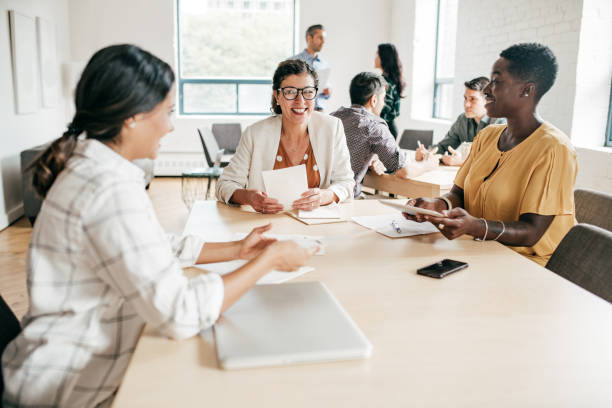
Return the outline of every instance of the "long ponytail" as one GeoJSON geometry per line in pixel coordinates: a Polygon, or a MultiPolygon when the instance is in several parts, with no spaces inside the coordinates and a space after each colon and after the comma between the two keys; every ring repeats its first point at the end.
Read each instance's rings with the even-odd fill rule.
{"type": "Polygon", "coordinates": [[[61,137],[53,141],[51,145],[41,154],[35,160],[30,166],[33,170],[33,176],[32,183],[35,190],[43,199],[46,195],[48,191],[60,172],[64,169],[66,163],[72,154],[76,146],[77,138],[81,132],[71,124],[61,137]]]}

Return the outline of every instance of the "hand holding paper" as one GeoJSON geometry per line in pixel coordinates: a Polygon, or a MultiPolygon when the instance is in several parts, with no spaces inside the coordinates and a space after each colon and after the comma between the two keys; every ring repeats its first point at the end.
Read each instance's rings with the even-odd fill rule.
{"type": "Polygon", "coordinates": [[[304,192],[308,190],[306,168],[304,164],[277,170],[262,171],[262,175],[266,189],[267,196],[276,199],[279,203],[283,205],[284,209],[290,209],[295,201],[301,199],[304,192]]]}

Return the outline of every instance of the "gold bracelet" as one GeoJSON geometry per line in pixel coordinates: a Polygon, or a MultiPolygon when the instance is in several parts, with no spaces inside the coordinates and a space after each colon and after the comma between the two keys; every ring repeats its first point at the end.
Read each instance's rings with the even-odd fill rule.
{"type": "Polygon", "coordinates": [[[502,231],[492,240],[496,241],[500,238],[505,231],[505,225],[503,221],[499,221],[497,222],[501,222],[502,226],[502,231]]]}
{"type": "Polygon", "coordinates": [[[485,231],[484,235],[482,239],[475,237],[474,238],[475,241],[485,241],[488,234],[488,225],[487,221],[483,218],[479,218],[479,220],[481,220],[484,222],[485,226],[485,231]]]}

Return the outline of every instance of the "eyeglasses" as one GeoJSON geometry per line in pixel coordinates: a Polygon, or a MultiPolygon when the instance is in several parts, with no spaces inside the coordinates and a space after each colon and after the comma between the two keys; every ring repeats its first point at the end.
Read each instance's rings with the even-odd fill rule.
{"type": "Polygon", "coordinates": [[[281,91],[285,99],[290,100],[295,100],[300,92],[305,100],[311,100],[315,98],[317,94],[318,88],[314,87],[306,87],[302,88],[290,87],[285,87],[283,88],[279,88],[279,91],[281,91]]]}

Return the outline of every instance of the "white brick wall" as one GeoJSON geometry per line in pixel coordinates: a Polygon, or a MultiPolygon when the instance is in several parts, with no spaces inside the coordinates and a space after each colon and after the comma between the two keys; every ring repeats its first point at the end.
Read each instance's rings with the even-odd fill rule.
{"type": "MultiPolygon", "coordinates": [[[[454,112],[456,117],[462,110],[463,82],[480,75],[490,76],[491,67],[501,51],[511,45],[520,42],[540,42],[549,46],[558,58],[559,71],[555,86],[540,100],[539,111],[544,119],[552,123],[568,134],[577,148],[579,170],[576,185],[612,193],[612,148],[601,148],[604,142],[610,94],[610,84],[612,73],[612,0],[518,0],[511,2],[503,0],[460,0],[459,5],[454,89],[455,99],[454,112]]],[[[418,93],[413,84],[413,90],[403,102],[398,128],[434,129],[434,141],[441,139],[451,124],[410,115],[419,110],[430,110],[431,98],[418,93]]],[[[404,39],[418,36],[404,28],[397,31],[394,26],[393,40],[402,45],[399,50],[405,66],[411,67],[412,79],[421,88],[433,88],[433,80],[430,71],[418,78],[418,70],[412,66],[422,66],[424,56],[414,52],[415,47],[404,39]]],[[[396,10],[416,9],[414,5],[427,0],[394,0],[396,10]]],[[[413,14],[417,21],[425,17],[413,14]]],[[[394,22],[401,18],[396,16],[394,22]]]]}
{"type": "Polygon", "coordinates": [[[540,42],[550,47],[558,59],[559,71],[556,83],[540,102],[539,109],[542,116],[569,135],[572,128],[572,119],[580,29],[582,4],[582,0],[518,0],[511,2],[503,0],[489,0],[484,8],[483,3],[477,0],[462,0],[459,5],[455,78],[456,113],[462,112],[463,82],[480,75],[490,76],[491,68],[501,51],[511,45],[520,42],[540,42]]]}

